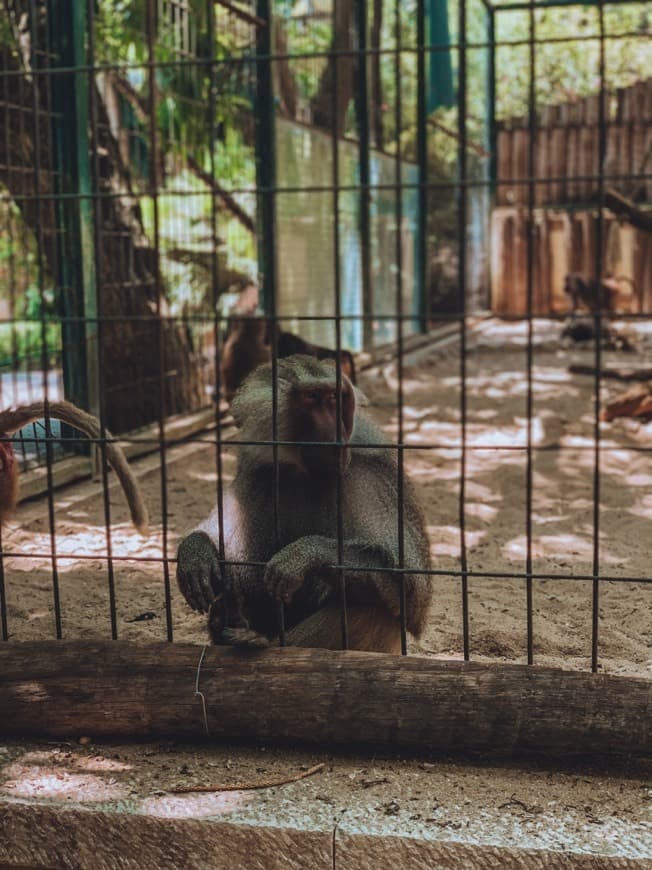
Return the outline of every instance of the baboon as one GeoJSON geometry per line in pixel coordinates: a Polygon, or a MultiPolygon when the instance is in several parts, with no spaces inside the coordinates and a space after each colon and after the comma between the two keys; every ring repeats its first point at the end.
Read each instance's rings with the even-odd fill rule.
{"type": "MultiPolygon", "coordinates": [[[[192,609],[209,613],[209,629],[216,644],[265,645],[278,634],[278,601],[285,602],[286,644],[335,648],[341,647],[340,573],[333,565],[344,565],[350,648],[395,652],[400,651],[400,566],[414,572],[404,574],[406,626],[418,638],[424,627],[431,598],[430,576],[416,572],[430,569],[429,547],[423,517],[408,479],[403,481],[403,566],[399,564],[398,472],[394,450],[372,422],[357,408],[363,398],[344,374],[341,378],[339,422],[335,364],[300,354],[277,361],[277,440],[285,443],[276,447],[278,467],[278,514],[275,518],[276,476],[272,445],[240,445],[236,476],[223,501],[224,569],[221,573],[218,552],[218,508],[179,545],[177,575],[180,588],[192,609]],[[342,563],[338,556],[338,475],[341,481],[342,563]]],[[[231,410],[241,430],[238,441],[272,441],[272,366],[266,363],[253,372],[235,395],[231,410]]]]}
{"type": "MultiPolygon", "coordinates": [[[[233,315],[228,320],[227,334],[221,358],[221,377],[225,398],[230,402],[237,389],[258,365],[271,360],[273,349],[274,326],[262,317],[258,317],[251,311],[249,314],[233,315]]],[[[290,332],[283,331],[276,325],[276,345],[278,358],[284,358],[297,354],[306,354],[319,359],[330,359],[337,360],[338,355],[336,350],[313,344],[290,332]]],[[[343,373],[355,384],[356,378],[354,359],[350,351],[341,349],[339,357],[343,373]]]]}
{"type": "MultiPolygon", "coordinates": [[[[99,420],[68,401],[37,402],[0,411],[0,523],[4,524],[13,514],[17,503],[19,484],[18,466],[9,437],[23,427],[47,416],[60,420],[78,430],[90,438],[100,439],[101,431],[99,420]]],[[[105,428],[107,460],[116,472],[125,493],[134,526],[143,534],[147,533],[148,513],[138,484],[131,471],[124,453],[117,443],[111,441],[111,434],[105,428]]]]}
{"type": "Polygon", "coordinates": [[[608,276],[598,281],[593,279],[585,280],[579,273],[567,273],[564,280],[564,292],[572,298],[572,312],[575,313],[581,303],[593,312],[601,311],[610,312],[614,309],[614,297],[618,292],[618,283],[615,278],[608,276]]]}

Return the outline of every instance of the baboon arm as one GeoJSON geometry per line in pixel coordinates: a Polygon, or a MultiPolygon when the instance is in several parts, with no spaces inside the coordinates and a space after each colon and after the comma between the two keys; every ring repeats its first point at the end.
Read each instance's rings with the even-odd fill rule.
{"type": "MultiPolygon", "coordinates": [[[[339,564],[337,539],[310,534],[287,545],[270,559],[265,570],[264,585],[271,596],[288,603],[308,579],[317,577],[334,585],[339,584],[340,572],[334,566],[339,564]]],[[[395,561],[390,551],[381,544],[354,540],[342,542],[342,562],[347,594],[351,601],[358,604],[372,604],[381,605],[394,616],[398,616],[400,608],[399,597],[400,583],[397,575],[389,573],[395,566],[395,561]]]]}
{"type": "Polygon", "coordinates": [[[177,578],[180,589],[191,608],[201,612],[208,612],[212,602],[222,590],[222,573],[219,560],[220,540],[220,514],[227,557],[231,559],[244,558],[238,551],[238,530],[242,528],[242,515],[237,501],[230,492],[225,492],[221,512],[217,506],[206,519],[180,542],[177,555],[177,578]]]}
{"type": "Polygon", "coordinates": [[[192,609],[201,612],[207,612],[220,589],[221,576],[217,550],[212,540],[204,531],[196,530],[183,539],[179,546],[177,556],[177,579],[179,587],[186,600],[192,609]]]}
{"type": "Polygon", "coordinates": [[[231,490],[227,489],[223,495],[221,510],[218,505],[212,510],[208,517],[201,522],[193,531],[198,532],[204,532],[212,541],[216,549],[220,550],[220,525],[222,529],[222,537],[226,551],[226,557],[230,559],[245,558],[244,551],[241,555],[239,543],[242,536],[246,518],[244,512],[240,507],[239,501],[231,490]]]}

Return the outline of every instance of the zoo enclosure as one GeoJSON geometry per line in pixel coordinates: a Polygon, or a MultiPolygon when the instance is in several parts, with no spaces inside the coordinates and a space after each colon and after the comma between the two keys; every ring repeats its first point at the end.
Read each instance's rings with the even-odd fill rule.
{"type": "MultiPolygon", "coordinates": [[[[646,24],[621,28],[619,14],[643,8],[640,3],[586,3],[588,22],[572,34],[550,37],[538,30],[560,25],[567,2],[458,2],[452,16],[441,3],[386,4],[379,35],[368,3],[339,1],[334,7],[228,3],[144,2],[121,20],[119,3],[4,2],[0,111],[5,121],[0,143],[5,239],[16,241],[5,261],[10,298],[3,325],[10,338],[10,379],[23,368],[31,390],[51,397],[56,389],[94,412],[117,434],[155,424],[149,435],[130,435],[126,440],[161,451],[162,537],[168,637],[172,638],[167,536],[165,456],[168,418],[210,407],[209,392],[217,380],[221,332],[220,297],[252,280],[259,281],[266,315],[292,325],[308,337],[369,350],[392,340],[398,353],[397,448],[403,452],[403,363],[408,335],[441,321],[457,324],[460,347],[460,577],[465,658],[470,656],[464,506],[468,416],[465,401],[467,324],[471,315],[489,313],[488,231],[491,203],[500,203],[504,186],[516,187],[525,218],[519,312],[527,326],[528,440],[526,525],[531,523],[532,459],[532,338],[536,280],[534,217],[541,184],[557,184],[537,162],[535,137],[546,109],[564,89],[543,93],[537,61],[550,44],[580,43],[593,67],[597,159],[588,173],[597,210],[591,274],[601,276],[605,236],[603,205],[607,184],[636,181],[639,200],[648,194],[650,170],[607,165],[609,71],[605,59],[612,45],[640,45],[649,35],[646,24]],[[500,175],[501,135],[498,125],[502,67],[515,53],[525,61],[518,101],[527,118],[524,170],[511,180],[500,175]],[[501,27],[510,17],[517,36],[502,36],[501,27]],[[23,347],[18,340],[21,326],[30,328],[23,347]],[[302,152],[306,163],[289,165],[302,152]]],[[[599,549],[600,347],[596,342],[594,534],[594,603],[593,668],[598,666],[599,549]]],[[[532,661],[532,562],[529,554],[521,579],[528,595],[528,661],[532,661]]],[[[9,635],[4,584],[0,588],[4,639],[9,635]]],[[[71,433],[57,441],[70,447],[78,443],[71,433]]],[[[7,403],[23,395],[6,387],[7,403]]],[[[56,588],[56,553],[51,553],[56,588]]]]}

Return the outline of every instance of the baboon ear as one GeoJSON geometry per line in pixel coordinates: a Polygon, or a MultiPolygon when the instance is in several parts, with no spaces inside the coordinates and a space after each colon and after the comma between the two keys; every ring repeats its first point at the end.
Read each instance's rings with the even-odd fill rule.
{"type": "Polygon", "coordinates": [[[250,374],[235,392],[230,404],[230,410],[235,423],[238,428],[243,428],[248,420],[256,413],[256,408],[260,406],[261,399],[263,399],[255,379],[250,374]]]}

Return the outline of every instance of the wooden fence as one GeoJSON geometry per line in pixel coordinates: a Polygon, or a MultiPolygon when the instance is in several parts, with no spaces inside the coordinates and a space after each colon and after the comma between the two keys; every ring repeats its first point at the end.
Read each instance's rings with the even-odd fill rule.
{"type": "MultiPolygon", "coordinates": [[[[635,203],[644,215],[652,198],[652,77],[605,96],[604,128],[600,127],[599,95],[543,109],[539,116],[530,150],[530,129],[526,118],[511,119],[500,124],[497,141],[497,181],[492,223],[492,310],[501,315],[521,315],[527,312],[527,247],[530,168],[534,182],[532,312],[539,315],[567,311],[570,302],[563,292],[564,275],[571,270],[589,277],[595,274],[598,219],[600,135],[604,132],[606,147],[602,191],[611,190],[635,203]]],[[[652,314],[652,232],[633,225],[627,217],[605,208],[603,212],[602,273],[618,277],[621,291],[617,303],[618,310],[652,314]]]]}
{"type": "MultiPolygon", "coordinates": [[[[535,204],[571,205],[590,202],[597,197],[600,147],[599,96],[595,95],[570,103],[545,107],[538,118],[534,134],[533,177],[535,181],[535,204]]],[[[637,179],[638,174],[652,173],[652,77],[606,96],[604,133],[606,140],[605,168],[606,184],[631,199],[646,201],[652,199],[652,178],[637,179]]],[[[497,143],[497,174],[496,205],[528,204],[528,195],[530,131],[527,118],[519,117],[503,122],[499,125],[497,143]]]]}

